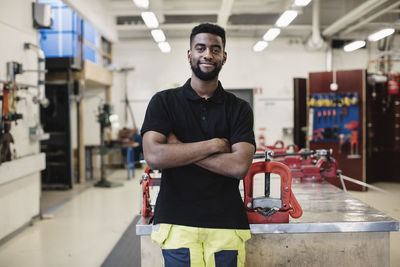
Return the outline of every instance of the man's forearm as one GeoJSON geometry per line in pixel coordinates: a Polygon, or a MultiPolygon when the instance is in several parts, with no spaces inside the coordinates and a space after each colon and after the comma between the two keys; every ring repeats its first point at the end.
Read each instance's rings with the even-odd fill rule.
{"type": "Polygon", "coordinates": [[[177,167],[181,166],[188,165],[201,160],[209,156],[214,153],[214,149],[210,143],[211,142],[203,142],[190,143],[172,144],[160,144],[153,147],[154,153],[152,153],[152,156],[145,156],[146,160],[152,168],[161,169],[177,167]]]}
{"type": "Polygon", "coordinates": [[[177,167],[188,165],[201,160],[215,153],[226,152],[230,151],[230,148],[226,139],[220,139],[216,138],[209,140],[199,142],[187,143],[181,143],[174,135],[167,137],[159,133],[153,132],[149,132],[144,135],[143,141],[144,155],[147,162],[152,169],[161,169],[177,167]]]}
{"type": "Polygon", "coordinates": [[[195,164],[210,171],[226,176],[238,179],[243,179],[246,175],[251,165],[254,151],[252,145],[251,148],[246,148],[239,151],[235,151],[231,153],[221,153],[212,155],[197,162],[195,164]]]}

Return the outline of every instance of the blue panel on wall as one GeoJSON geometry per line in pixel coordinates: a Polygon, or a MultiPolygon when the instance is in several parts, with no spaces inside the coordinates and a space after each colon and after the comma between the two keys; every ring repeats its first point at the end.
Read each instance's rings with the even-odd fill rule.
{"type": "Polygon", "coordinates": [[[81,19],[71,8],[67,7],[62,7],[64,8],[53,8],[52,11],[52,22],[53,20],[52,28],[48,29],[41,29],[40,32],[48,32],[73,31],[80,32],[81,23],[81,19]]]}
{"type": "Polygon", "coordinates": [[[96,45],[97,30],[96,32],[96,30],[89,22],[85,21],[83,23],[83,39],[89,42],[94,45],[96,45]]]}
{"type": "Polygon", "coordinates": [[[46,4],[51,5],[52,8],[61,7],[61,8],[64,7],[68,7],[63,1],[59,0],[39,0],[38,3],[42,4],[46,4]]]}
{"type": "Polygon", "coordinates": [[[83,46],[83,57],[85,60],[89,60],[93,62],[93,63],[97,63],[96,60],[96,54],[97,54],[95,50],[85,44],[83,46]]]}
{"type": "MultiPolygon", "coordinates": [[[[94,27],[88,22],[83,20],[69,7],[59,0],[41,0],[38,2],[45,4],[50,4],[52,7],[52,15],[53,25],[51,29],[40,29],[40,47],[44,52],[46,57],[79,57],[81,44],[78,37],[81,36],[85,43],[89,43],[96,47],[99,45],[97,41],[98,37],[98,33],[94,27]]],[[[83,58],[96,63],[99,56],[97,51],[84,43],[83,48],[83,58]]]]}
{"type": "Polygon", "coordinates": [[[44,52],[46,57],[79,57],[79,39],[78,37],[81,31],[82,19],[70,8],[61,1],[55,0],[57,1],[40,1],[40,3],[48,4],[52,5],[52,13],[53,27],[50,29],[40,29],[40,47],[44,52]]]}
{"type": "Polygon", "coordinates": [[[42,33],[40,40],[40,47],[44,52],[46,57],[73,57],[77,55],[78,38],[77,34],[73,32],[67,33],[42,33]]]}

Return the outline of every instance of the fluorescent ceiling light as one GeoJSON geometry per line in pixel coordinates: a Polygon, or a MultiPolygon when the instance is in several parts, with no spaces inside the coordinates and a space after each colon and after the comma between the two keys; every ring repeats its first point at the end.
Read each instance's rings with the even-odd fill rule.
{"type": "Polygon", "coordinates": [[[395,31],[395,29],[391,28],[388,28],[381,30],[372,34],[368,36],[368,40],[371,41],[377,41],[386,37],[394,33],[395,31]]]}
{"type": "Polygon", "coordinates": [[[151,33],[154,39],[157,43],[161,42],[165,42],[166,38],[162,30],[160,29],[154,29],[156,30],[151,30],[151,33]]]}
{"type": "Polygon", "coordinates": [[[265,41],[270,41],[274,40],[280,33],[282,31],[278,28],[272,28],[270,29],[264,34],[263,39],[265,41]]]}
{"type": "Polygon", "coordinates": [[[295,6],[304,7],[308,5],[311,1],[312,0],[295,0],[294,4],[295,6]]]}
{"type": "Polygon", "coordinates": [[[298,14],[299,13],[295,10],[287,10],[280,16],[275,25],[278,27],[285,27],[289,25],[296,17],[298,14]]]}
{"type": "Polygon", "coordinates": [[[268,45],[269,44],[265,41],[258,41],[253,47],[253,51],[256,52],[260,52],[265,49],[268,45]]]}
{"type": "Polygon", "coordinates": [[[149,7],[149,1],[147,0],[133,0],[135,5],[140,8],[148,9],[147,8],[149,7]]]}
{"type": "Polygon", "coordinates": [[[154,13],[152,12],[142,12],[141,15],[143,20],[148,28],[157,28],[159,25],[158,21],[154,13]]]}
{"type": "Polygon", "coordinates": [[[159,43],[158,44],[158,45],[160,49],[163,53],[167,53],[171,52],[171,48],[168,42],[161,42],[159,43]]]}
{"type": "Polygon", "coordinates": [[[366,43],[365,41],[355,41],[353,42],[348,44],[344,46],[344,51],[347,52],[351,52],[363,47],[367,44],[366,43]]]}

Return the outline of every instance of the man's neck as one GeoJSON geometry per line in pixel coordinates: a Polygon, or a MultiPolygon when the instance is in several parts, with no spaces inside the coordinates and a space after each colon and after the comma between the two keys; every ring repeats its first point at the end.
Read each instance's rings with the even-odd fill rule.
{"type": "Polygon", "coordinates": [[[217,76],[214,80],[208,81],[204,81],[200,79],[192,73],[191,81],[190,85],[199,96],[206,99],[211,98],[216,90],[218,86],[218,78],[217,76]]]}

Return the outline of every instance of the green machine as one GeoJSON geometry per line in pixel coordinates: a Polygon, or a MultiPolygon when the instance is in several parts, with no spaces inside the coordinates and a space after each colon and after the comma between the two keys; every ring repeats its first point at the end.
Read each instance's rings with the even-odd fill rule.
{"type": "Polygon", "coordinates": [[[100,146],[99,150],[100,156],[100,169],[101,173],[100,174],[100,181],[94,185],[100,187],[105,187],[107,188],[120,186],[124,185],[122,183],[118,183],[107,181],[106,177],[105,162],[105,155],[109,153],[109,151],[114,149],[114,148],[106,146],[104,140],[104,133],[106,128],[111,126],[111,122],[110,117],[113,113],[113,104],[105,103],[99,106],[99,112],[97,116],[97,120],[100,124],[100,146]]]}

